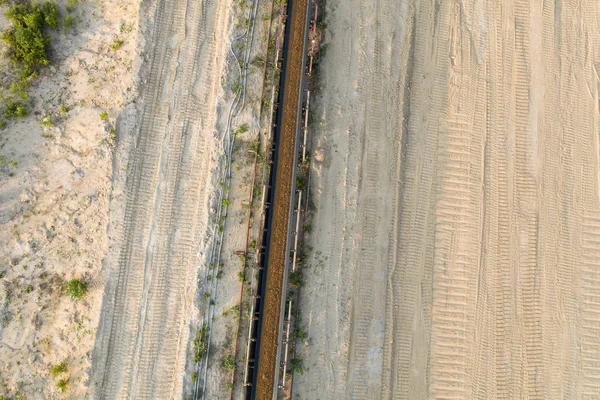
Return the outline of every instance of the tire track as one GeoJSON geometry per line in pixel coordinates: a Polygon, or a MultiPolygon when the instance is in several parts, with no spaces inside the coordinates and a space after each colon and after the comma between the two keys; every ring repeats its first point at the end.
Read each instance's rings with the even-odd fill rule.
{"type": "MultiPolygon", "coordinates": [[[[361,235],[359,241],[358,267],[354,290],[355,296],[358,300],[354,303],[352,312],[354,324],[350,339],[350,359],[348,371],[350,378],[349,396],[354,399],[370,399],[381,390],[381,377],[373,372],[380,369],[383,362],[381,350],[383,346],[383,335],[381,331],[384,319],[385,297],[377,295],[377,287],[385,282],[382,278],[387,260],[382,256],[382,245],[387,239],[381,235],[379,228],[383,221],[388,221],[387,210],[381,209],[382,195],[379,189],[387,183],[386,169],[380,155],[389,139],[394,137],[390,132],[390,118],[388,108],[395,101],[385,97],[389,85],[394,82],[387,78],[392,56],[400,45],[390,40],[391,34],[377,23],[372,29],[363,30],[362,37],[364,46],[373,52],[366,54],[364,61],[366,65],[359,71],[367,83],[360,89],[365,96],[363,136],[362,142],[361,185],[359,194],[361,235]],[[365,76],[368,66],[374,69],[373,73],[365,76]]],[[[368,15],[375,15],[376,20],[385,15],[390,15],[391,2],[387,0],[376,1],[371,8],[363,9],[361,19],[366,20],[368,15]]]]}
{"type": "MultiPolygon", "coordinates": [[[[351,54],[360,53],[357,76],[327,77],[337,83],[346,78],[350,94],[365,102],[361,184],[356,212],[363,217],[356,222],[358,265],[351,278],[354,285],[353,310],[348,326],[353,329],[347,382],[348,398],[445,399],[591,399],[600,397],[600,281],[600,147],[599,76],[597,68],[600,51],[598,2],[530,1],[405,1],[414,24],[406,29],[407,35],[389,35],[401,50],[392,50],[389,64],[400,63],[407,85],[388,90],[394,69],[388,69],[386,38],[391,25],[399,26],[396,12],[382,12],[384,0],[374,3],[357,0],[338,4],[336,9],[355,7],[361,10],[358,33],[333,43],[340,48],[333,61],[352,64],[351,54]],[[375,393],[374,360],[378,360],[377,319],[378,301],[386,300],[380,395],[375,393]],[[384,297],[376,276],[383,250],[380,241],[382,215],[389,216],[386,293],[384,297]],[[393,141],[387,102],[394,103],[396,95],[402,99],[400,142],[393,141]],[[381,149],[378,131],[389,133],[381,149]],[[383,91],[383,105],[376,100],[383,91]],[[350,51],[358,41],[358,51],[350,51]],[[392,207],[388,215],[381,210],[392,207]]],[[[324,384],[305,381],[315,393],[323,393],[324,384]]],[[[332,161],[332,172],[349,167],[332,161]]],[[[329,116],[339,109],[324,106],[329,116]]],[[[318,363],[307,362],[319,371],[318,363]]]]}
{"type": "Polygon", "coordinates": [[[580,283],[582,291],[582,307],[581,311],[582,317],[581,350],[582,384],[583,399],[594,399],[600,397],[600,381],[599,377],[600,367],[600,338],[597,334],[600,330],[600,212],[585,215],[583,221],[582,244],[583,253],[582,262],[580,269],[580,283]]]}
{"type": "MultiPolygon", "coordinates": [[[[99,385],[95,396],[101,398],[168,398],[181,391],[178,369],[182,369],[185,363],[186,333],[186,308],[190,306],[185,299],[195,282],[191,277],[195,275],[195,261],[198,245],[194,239],[206,223],[195,220],[208,200],[208,191],[200,185],[211,171],[205,161],[197,158],[205,155],[205,145],[215,145],[197,136],[209,134],[214,126],[214,111],[199,103],[214,93],[216,84],[214,63],[222,63],[213,42],[206,42],[207,31],[215,38],[215,22],[223,18],[214,1],[207,1],[202,4],[161,1],[149,9],[155,16],[154,47],[149,39],[151,51],[147,82],[142,92],[142,106],[139,124],[139,138],[127,184],[128,188],[123,243],[114,288],[106,292],[102,323],[107,323],[98,339],[94,367],[99,385]],[[204,84],[200,92],[193,84],[199,74],[204,84]],[[204,166],[199,175],[194,167],[199,164],[204,166]],[[197,65],[206,62],[203,70],[197,65]],[[210,17],[201,19],[200,14],[210,17]]],[[[220,35],[216,42],[222,45],[220,35]]]]}

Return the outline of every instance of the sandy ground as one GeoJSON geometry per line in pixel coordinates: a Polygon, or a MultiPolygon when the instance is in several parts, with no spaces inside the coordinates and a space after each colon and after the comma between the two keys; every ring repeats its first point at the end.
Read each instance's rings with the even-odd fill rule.
{"type": "MultiPolygon", "coordinates": [[[[30,117],[11,123],[1,136],[0,171],[0,231],[2,298],[0,337],[0,359],[7,360],[0,370],[0,395],[34,398],[136,398],[140,397],[177,398],[190,395],[192,367],[190,339],[204,310],[203,282],[197,282],[197,274],[208,267],[205,262],[217,183],[217,160],[222,156],[218,143],[226,121],[226,111],[233,94],[230,89],[237,78],[237,67],[227,51],[231,35],[239,33],[248,2],[229,3],[208,1],[198,3],[102,1],[75,5],[76,28],[53,35],[52,66],[46,69],[31,92],[33,107],[30,117]],[[62,282],[72,278],[85,278],[92,286],[85,299],[77,302],[62,295],[62,282]],[[49,368],[65,359],[69,372],[52,378],[49,368]],[[69,389],[61,394],[54,385],[61,378],[68,378],[69,389]],[[38,122],[49,115],[55,126],[43,128],[38,122]],[[116,38],[124,40],[121,49],[110,49],[116,38]],[[110,113],[107,122],[99,119],[102,111],[110,113]]],[[[206,394],[219,399],[229,395],[232,374],[221,367],[223,356],[234,353],[237,317],[221,314],[240,302],[241,283],[237,276],[242,264],[236,252],[245,247],[254,157],[248,150],[259,133],[264,64],[272,1],[260,1],[249,69],[245,108],[234,119],[233,129],[246,122],[251,129],[237,138],[222,261],[224,266],[217,298],[206,394]]]]}
{"type": "MultiPolygon", "coordinates": [[[[70,14],[77,20],[74,29],[52,33],[51,52],[52,65],[41,70],[40,77],[30,90],[30,116],[10,122],[0,136],[0,258],[0,319],[0,395],[29,398],[83,398],[89,384],[87,372],[91,365],[91,352],[98,322],[103,282],[102,260],[110,249],[108,223],[109,201],[117,195],[110,180],[120,174],[121,162],[113,162],[113,154],[120,154],[127,142],[128,104],[136,95],[134,80],[139,62],[136,58],[137,28],[137,5],[130,2],[106,0],[75,4],[70,14]],[[64,295],[62,289],[63,281],[81,277],[90,283],[90,291],[84,299],[75,301],[64,295]],[[65,360],[69,371],[56,377],[51,376],[49,368],[65,360]],[[56,387],[58,379],[68,379],[68,390],[61,394],[56,387]],[[123,40],[123,46],[115,51],[110,46],[117,37],[123,40]],[[50,117],[54,126],[42,127],[39,122],[45,117],[50,117]],[[110,129],[116,126],[118,130],[116,139],[111,138],[110,129]],[[108,111],[109,119],[102,122],[99,114],[108,111]]],[[[58,1],[62,13],[66,16],[65,3],[58,1]]]]}
{"type": "Polygon", "coordinates": [[[201,2],[155,1],[142,3],[140,13],[141,28],[144,39],[144,62],[140,75],[140,95],[136,107],[136,118],[133,130],[134,143],[125,184],[125,206],[121,218],[115,217],[115,247],[107,262],[108,274],[94,356],[92,376],[94,398],[176,398],[182,396],[191,320],[194,315],[198,268],[206,255],[208,236],[207,228],[212,210],[210,201],[216,186],[215,166],[220,155],[218,122],[222,75],[229,41],[231,3],[210,0],[201,2]]]}
{"type": "Polygon", "coordinates": [[[600,399],[600,277],[600,205],[598,79],[597,66],[600,59],[599,7],[596,1],[456,1],[328,0],[325,41],[330,45],[321,67],[321,85],[313,143],[312,194],[317,210],[312,218],[311,251],[300,310],[310,338],[300,349],[307,371],[294,377],[294,398],[311,399],[426,399],[600,399]]]}

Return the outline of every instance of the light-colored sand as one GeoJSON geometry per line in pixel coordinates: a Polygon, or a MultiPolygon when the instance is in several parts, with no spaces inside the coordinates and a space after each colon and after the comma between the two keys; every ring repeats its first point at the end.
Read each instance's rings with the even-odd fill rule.
{"type": "Polygon", "coordinates": [[[328,0],[326,40],[330,45],[322,67],[322,91],[314,140],[312,193],[317,210],[312,220],[311,251],[300,311],[311,340],[299,348],[308,371],[294,377],[294,392],[301,399],[451,399],[600,399],[600,182],[598,64],[600,57],[599,4],[594,1],[456,1],[328,0]]]}
{"type": "MultiPolygon", "coordinates": [[[[30,117],[10,122],[0,136],[0,271],[3,275],[0,281],[0,394],[9,398],[19,395],[28,399],[61,397],[82,398],[89,383],[87,372],[91,365],[91,352],[99,317],[103,283],[102,260],[110,249],[108,223],[109,201],[118,204],[119,192],[112,189],[111,178],[120,176],[122,165],[118,158],[113,164],[113,152],[121,153],[127,141],[128,104],[135,96],[137,25],[137,5],[126,1],[104,0],[90,3],[77,3],[72,14],[77,22],[74,28],[66,32],[52,33],[51,52],[52,65],[41,70],[40,76],[30,90],[30,117]],[[73,278],[83,278],[90,282],[90,291],[82,301],[74,301],[63,295],[62,282],[73,278]],[[53,378],[48,368],[65,359],[69,372],[53,378]],[[58,379],[68,379],[68,389],[63,396],[56,389],[58,379]],[[119,139],[114,143],[109,132],[118,116],[119,139]],[[39,123],[43,116],[50,116],[55,126],[44,128],[39,123]],[[118,36],[124,41],[121,49],[114,51],[109,47],[118,36]],[[101,121],[99,114],[105,110],[110,114],[107,122],[101,121]],[[67,113],[60,111],[61,105],[67,106],[67,113]]],[[[58,1],[59,6],[64,14],[64,2],[58,1]]],[[[8,61],[3,57],[3,69],[8,61]]]]}
{"type": "Polygon", "coordinates": [[[215,167],[220,154],[218,121],[222,76],[229,39],[231,3],[214,0],[188,3],[168,0],[143,3],[140,12],[145,43],[140,92],[133,132],[135,143],[126,174],[124,215],[114,220],[117,227],[116,244],[107,262],[109,272],[94,354],[92,377],[94,396],[98,398],[177,398],[182,396],[186,361],[190,334],[190,321],[196,314],[194,302],[196,293],[198,269],[206,255],[212,194],[216,188],[215,167]]]}

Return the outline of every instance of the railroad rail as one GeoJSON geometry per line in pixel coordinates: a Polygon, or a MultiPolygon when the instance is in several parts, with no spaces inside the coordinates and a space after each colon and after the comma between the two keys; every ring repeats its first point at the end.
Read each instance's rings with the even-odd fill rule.
{"type": "Polygon", "coordinates": [[[296,177],[299,149],[305,146],[306,139],[299,139],[300,130],[306,130],[306,114],[303,114],[304,76],[308,71],[306,50],[310,17],[310,0],[288,0],[285,16],[286,22],[282,50],[274,60],[278,66],[280,53],[282,64],[277,105],[272,101],[273,111],[276,115],[275,122],[270,129],[269,135],[273,142],[267,146],[270,152],[271,167],[268,184],[263,188],[264,226],[257,250],[257,287],[252,300],[244,385],[246,399],[276,399],[280,383],[280,365],[283,366],[284,376],[287,359],[287,344],[289,337],[289,313],[291,302],[286,301],[289,264],[294,261],[297,242],[291,238],[297,236],[299,220],[298,215],[301,198],[296,198],[296,177]],[[286,344],[282,360],[281,344],[286,344]],[[293,247],[293,259],[289,257],[293,247]],[[286,327],[284,340],[284,323],[286,327]]]}

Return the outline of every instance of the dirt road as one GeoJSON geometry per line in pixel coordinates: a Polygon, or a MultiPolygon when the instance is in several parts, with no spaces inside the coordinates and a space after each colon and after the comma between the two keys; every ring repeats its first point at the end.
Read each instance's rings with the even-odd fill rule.
{"type": "Polygon", "coordinates": [[[214,131],[217,118],[217,97],[224,65],[230,4],[213,0],[188,3],[168,0],[159,0],[145,4],[141,23],[146,43],[146,62],[138,104],[137,143],[128,168],[127,197],[124,220],[112,222],[121,225],[122,238],[117,238],[117,257],[107,283],[93,363],[92,382],[95,398],[149,398],[164,399],[181,397],[186,352],[196,279],[209,213],[209,197],[215,185],[211,170],[218,156],[214,131]]]}
{"type": "Polygon", "coordinates": [[[299,349],[308,370],[303,376],[295,375],[294,390],[301,398],[404,399],[591,399],[600,397],[600,296],[600,163],[597,65],[600,58],[599,5],[593,1],[457,1],[328,0],[326,40],[330,45],[321,69],[323,88],[313,142],[313,197],[317,210],[312,222],[310,265],[302,295],[301,314],[312,343],[299,349]]]}

